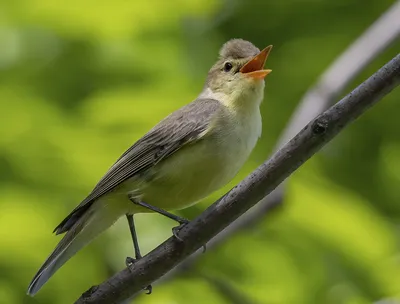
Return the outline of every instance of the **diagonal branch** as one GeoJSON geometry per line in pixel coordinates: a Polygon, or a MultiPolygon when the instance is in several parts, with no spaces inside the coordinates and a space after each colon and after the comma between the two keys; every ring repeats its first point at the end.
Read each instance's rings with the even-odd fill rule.
{"type": "Polygon", "coordinates": [[[313,120],[266,162],[259,167],[255,171],[186,226],[178,233],[183,242],[171,237],[137,262],[132,269],[124,269],[98,286],[93,287],[79,298],[75,303],[118,303],[129,298],[146,286],[162,276],[193,253],[274,189],[301,165],[331,140],[345,127],[392,90],[400,84],[400,54],[399,54],[362,84],[336,104],[313,120]]]}
{"type": "Polygon", "coordinates": [[[288,141],[303,127],[314,117],[318,115],[330,106],[356,76],[374,59],[396,40],[400,35],[400,1],[397,1],[358,38],[343,52],[321,76],[316,84],[304,95],[292,117],[291,122],[284,131],[282,137],[278,143],[278,148],[288,141]]]}
{"type": "MultiPolygon", "coordinates": [[[[277,150],[294,136],[312,119],[328,108],[356,76],[375,58],[394,42],[400,35],[400,1],[397,1],[383,14],[358,38],[332,63],[320,77],[316,84],[311,89],[306,92],[300,102],[279,139],[275,148],[277,150]]],[[[211,240],[207,245],[207,249],[214,248],[221,244],[232,235],[257,223],[263,219],[270,211],[283,203],[286,182],[284,182],[270,194],[259,202],[257,205],[211,240]]],[[[188,271],[196,260],[201,256],[202,250],[198,251],[176,267],[160,280],[155,283],[158,283],[171,278],[179,273],[188,271]]]]}

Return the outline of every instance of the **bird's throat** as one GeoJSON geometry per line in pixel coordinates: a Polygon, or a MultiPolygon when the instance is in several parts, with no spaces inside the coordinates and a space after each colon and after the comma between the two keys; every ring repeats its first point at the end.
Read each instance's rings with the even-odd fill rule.
{"type": "Polygon", "coordinates": [[[264,95],[264,81],[259,82],[255,83],[251,86],[244,89],[235,90],[230,94],[226,94],[222,92],[214,92],[209,88],[205,88],[201,94],[200,94],[199,98],[207,98],[217,100],[223,104],[228,108],[234,111],[241,112],[253,111],[255,107],[259,107],[263,99],[264,95]]]}

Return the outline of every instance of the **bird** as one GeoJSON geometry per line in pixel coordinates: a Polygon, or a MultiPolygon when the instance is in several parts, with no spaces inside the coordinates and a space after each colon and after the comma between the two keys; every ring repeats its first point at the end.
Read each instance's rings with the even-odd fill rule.
{"type": "MultiPolygon", "coordinates": [[[[272,44],[261,51],[250,42],[242,39],[230,39],[220,49],[218,59],[208,72],[204,87],[196,99],[167,116],[137,141],[114,163],[89,194],[53,231],[57,234],[65,234],[54,250],[39,269],[29,285],[27,294],[34,296],[55,272],[80,250],[102,232],[114,224],[119,218],[126,216],[132,237],[135,253],[135,259],[127,257],[127,267],[142,257],[134,224],[134,215],[141,213],[156,212],[177,221],[180,225],[173,229],[173,233],[179,240],[179,229],[190,221],[169,212],[191,206],[225,185],[233,179],[245,163],[261,135],[262,125],[260,106],[264,98],[265,77],[272,71],[263,67],[272,48],[272,44]]],[[[151,292],[150,284],[146,289],[151,292]]]]}

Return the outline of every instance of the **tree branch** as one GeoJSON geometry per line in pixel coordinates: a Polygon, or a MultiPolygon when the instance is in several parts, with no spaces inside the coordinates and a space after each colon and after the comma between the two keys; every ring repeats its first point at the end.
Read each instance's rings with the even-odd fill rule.
{"type": "MultiPolygon", "coordinates": [[[[277,150],[294,136],[312,119],[330,106],[356,76],[375,58],[396,40],[400,35],[400,1],[397,1],[383,14],[357,39],[334,61],[319,78],[317,82],[304,95],[299,104],[277,142],[275,150],[277,150]]],[[[231,225],[225,229],[211,240],[207,245],[208,249],[214,248],[222,243],[232,235],[255,224],[263,219],[270,211],[283,203],[286,182],[284,182],[270,194],[264,198],[253,208],[248,211],[231,225]]],[[[155,283],[160,283],[165,280],[170,279],[179,273],[189,271],[194,262],[201,256],[203,250],[199,250],[155,283]]]]}
{"type": "Polygon", "coordinates": [[[329,107],[342,92],[351,81],[375,58],[400,36],[400,1],[397,1],[379,18],[357,39],[345,50],[321,76],[318,81],[303,97],[299,105],[291,119],[291,122],[285,130],[282,137],[278,143],[278,148],[288,141],[303,127],[313,118],[329,107]]]}
{"type": "Polygon", "coordinates": [[[392,90],[400,83],[400,53],[376,73],[339,102],[312,121],[268,160],[235,187],[182,229],[179,233],[182,242],[173,237],[167,240],[141,259],[137,261],[132,269],[124,269],[100,285],[92,288],[81,296],[75,303],[95,303],[102,304],[118,303],[131,297],[145,286],[158,279],[199,248],[269,193],[275,188],[301,165],[333,138],[345,127],[392,90]]]}

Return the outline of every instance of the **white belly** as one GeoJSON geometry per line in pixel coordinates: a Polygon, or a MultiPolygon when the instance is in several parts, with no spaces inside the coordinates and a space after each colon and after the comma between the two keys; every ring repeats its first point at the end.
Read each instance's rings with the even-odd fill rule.
{"type": "Polygon", "coordinates": [[[149,204],[154,205],[167,210],[180,209],[190,206],[225,185],[232,180],[245,163],[254,147],[261,133],[261,118],[258,107],[252,115],[238,124],[234,121],[229,128],[224,127],[224,131],[216,132],[218,135],[185,147],[180,150],[163,162],[159,164],[154,168],[155,178],[149,182],[141,185],[142,200],[149,204]]]}

